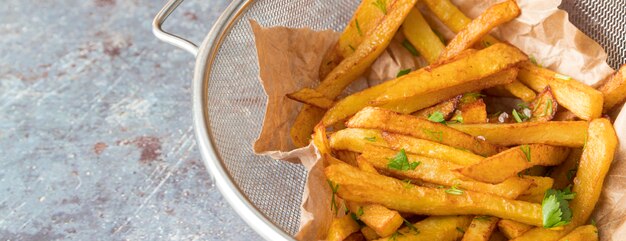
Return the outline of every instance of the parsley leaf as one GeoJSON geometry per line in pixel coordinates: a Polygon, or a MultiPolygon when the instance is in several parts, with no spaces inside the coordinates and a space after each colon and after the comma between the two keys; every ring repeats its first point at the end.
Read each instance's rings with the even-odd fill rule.
{"type": "Polygon", "coordinates": [[[378,8],[386,15],[387,13],[386,0],[375,0],[377,1],[371,4],[375,5],[378,8]]]}
{"type": "Polygon", "coordinates": [[[568,200],[572,200],[575,196],[575,193],[572,193],[569,186],[562,190],[558,190],[552,189],[547,190],[544,196],[542,203],[543,228],[552,228],[562,226],[567,224],[571,221],[572,217],[572,213],[570,208],[568,200]]]}
{"type": "Polygon", "coordinates": [[[338,206],[336,202],[336,196],[339,186],[339,184],[334,184],[331,180],[327,180],[328,183],[332,191],[331,204],[331,211],[332,211],[336,212],[335,213],[336,216],[338,212],[338,206]]]}
{"type": "Polygon", "coordinates": [[[458,115],[454,117],[450,122],[451,123],[461,123],[461,125],[464,121],[463,117],[462,115],[458,115]]]}
{"type": "Polygon", "coordinates": [[[357,216],[359,217],[363,215],[364,213],[362,206],[361,208],[360,206],[357,212],[357,216]]]}
{"type": "Polygon", "coordinates": [[[464,231],[461,227],[456,227],[456,230],[459,232],[464,234],[465,233],[465,229],[464,231]]]}
{"type": "Polygon", "coordinates": [[[462,195],[464,193],[463,190],[462,190],[458,188],[458,184],[453,185],[450,189],[445,190],[446,193],[454,195],[462,195]]]}
{"type": "Polygon", "coordinates": [[[515,120],[519,123],[523,122],[526,116],[523,114],[521,114],[514,109],[512,110],[512,114],[515,120]]]}
{"type": "Polygon", "coordinates": [[[364,139],[370,142],[376,142],[376,137],[364,137],[364,139]]]}
{"type": "Polygon", "coordinates": [[[530,57],[529,55],[529,58],[531,62],[532,63],[537,66],[540,67],[542,67],[542,65],[538,63],[538,62],[535,57],[531,55],[530,57]]]}
{"type": "Polygon", "coordinates": [[[566,173],[566,176],[569,181],[573,181],[573,179],[576,175],[577,171],[577,168],[575,167],[571,169],[566,173]]]}
{"type": "Polygon", "coordinates": [[[402,171],[413,170],[419,165],[422,163],[420,162],[409,162],[406,153],[404,149],[401,149],[399,153],[397,153],[394,157],[389,159],[388,168],[402,171]]]}
{"type": "Polygon", "coordinates": [[[355,19],[355,23],[356,27],[357,30],[359,35],[362,36],[363,36],[363,34],[359,24],[358,19],[355,19]]]}
{"type": "Polygon", "coordinates": [[[419,234],[420,232],[412,223],[405,219],[403,219],[404,224],[408,227],[409,231],[412,231],[416,233],[414,234],[419,234]]]}
{"type": "Polygon", "coordinates": [[[349,48],[354,52],[356,50],[352,45],[348,45],[349,48]]]}
{"type": "Polygon", "coordinates": [[[402,42],[402,46],[408,50],[413,56],[419,56],[419,54],[415,47],[406,39],[402,42]]]}
{"type": "Polygon", "coordinates": [[[529,145],[521,145],[520,148],[521,150],[524,154],[528,162],[531,162],[531,150],[529,145]]]}
{"type": "Polygon", "coordinates": [[[396,241],[398,236],[400,235],[404,235],[397,231],[393,233],[388,239],[390,241],[396,241]]]}
{"type": "Polygon", "coordinates": [[[407,69],[403,69],[398,72],[396,76],[396,78],[403,76],[411,72],[411,69],[409,68],[407,69]]]}
{"type": "Polygon", "coordinates": [[[436,111],[431,114],[428,115],[428,120],[432,122],[440,123],[445,124],[444,114],[440,111],[436,111]]]}

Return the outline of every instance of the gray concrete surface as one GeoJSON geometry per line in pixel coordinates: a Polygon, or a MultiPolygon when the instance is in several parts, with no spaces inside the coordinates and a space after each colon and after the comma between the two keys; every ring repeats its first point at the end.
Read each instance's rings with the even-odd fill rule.
{"type": "MultiPolygon", "coordinates": [[[[0,9],[0,240],[260,240],[259,236],[243,222],[223,199],[203,166],[193,137],[190,90],[193,62],[193,56],[157,40],[151,34],[151,19],[166,1],[154,0],[3,0],[0,9]]],[[[164,27],[199,43],[229,1],[223,0],[187,0],[164,27]]]]}

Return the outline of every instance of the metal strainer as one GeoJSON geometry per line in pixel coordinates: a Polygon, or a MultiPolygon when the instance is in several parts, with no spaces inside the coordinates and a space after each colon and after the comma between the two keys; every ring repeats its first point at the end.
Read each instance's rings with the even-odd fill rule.
{"type": "MultiPolygon", "coordinates": [[[[170,0],[156,16],[153,23],[153,31],[157,38],[188,51],[196,56],[195,72],[193,82],[193,108],[196,137],[205,163],[217,186],[226,199],[243,219],[266,240],[291,240],[300,224],[299,208],[305,181],[305,169],[300,165],[274,161],[267,157],[253,155],[252,144],[260,132],[265,109],[266,97],[258,80],[259,72],[253,34],[247,19],[254,19],[264,26],[310,27],[315,30],[332,29],[340,32],[360,1],[305,0],[301,1],[287,0],[236,0],[231,3],[215,24],[199,47],[187,40],[163,31],[161,26],[168,16],[184,0],[170,0]]],[[[626,61],[626,5],[624,0],[607,1],[599,0],[564,0],[561,7],[569,12],[571,21],[584,32],[604,46],[609,55],[608,63],[614,68],[626,61]]]]}

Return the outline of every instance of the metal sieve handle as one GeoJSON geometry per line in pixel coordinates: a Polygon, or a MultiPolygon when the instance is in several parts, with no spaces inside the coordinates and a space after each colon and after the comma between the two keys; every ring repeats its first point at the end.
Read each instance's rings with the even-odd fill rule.
{"type": "Polygon", "coordinates": [[[164,31],[161,26],[172,12],[185,0],[170,0],[157,14],[154,19],[152,25],[153,34],[159,39],[165,42],[185,50],[189,52],[197,57],[198,49],[197,45],[188,40],[173,34],[164,31]]]}

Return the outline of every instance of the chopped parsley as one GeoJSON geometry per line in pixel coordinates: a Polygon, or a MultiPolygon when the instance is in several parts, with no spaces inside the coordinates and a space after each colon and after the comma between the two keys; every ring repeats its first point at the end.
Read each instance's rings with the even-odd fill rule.
{"type": "Polygon", "coordinates": [[[409,189],[413,187],[411,184],[412,184],[412,180],[408,179],[403,180],[404,184],[405,182],[404,188],[409,189]]]}
{"type": "Polygon", "coordinates": [[[450,188],[445,190],[446,193],[454,195],[461,195],[465,192],[464,191],[458,188],[458,185],[460,184],[456,184],[454,185],[450,188]]]}
{"type": "Polygon", "coordinates": [[[409,162],[406,153],[404,149],[401,149],[393,158],[389,158],[389,162],[387,166],[390,170],[391,169],[402,171],[414,170],[417,166],[421,164],[421,162],[409,162]]]}
{"type": "Polygon", "coordinates": [[[531,162],[531,150],[529,145],[521,145],[520,148],[521,150],[524,154],[528,162],[531,162]]]}
{"type": "Polygon", "coordinates": [[[357,216],[359,217],[363,215],[364,213],[362,206],[361,208],[360,206],[357,212],[357,216]]]}
{"type": "Polygon", "coordinates": [[[354,52],[356,50],[352,45],[348,45],[349,48],[354,52]]]}
{"type": "Polygon", "coordinates": [[[338,212],[338,206],[336,202],[336,196],[339,186],[339,184],[334,184],[331,180],[327,180],[328,183],[332,191],[331,204],[331,211],[332,211],[336,212],[335,213],[336,216],[338,212]]]}
{"type": "Polygon", "coordinates": [[[441,142],[443,139],[443,132],[441,131],[435,131],[426,129],[422,129],[425,134],[429,136],[432,140],[435,140],[441,142]]]}
{"type": "Polygon", "coordinates": [[[411,69],[409,68],[407,69],[403,69],[398,72],[396,76],[396,78],[403,76],[411,72],[411,69]]]}
{"type": "Polygon", "coordinates": [[[486,96],[477,92],[468,92],[470,93],[463,94],[463,95],[460,100],[463,103],[467,103],[475,101],[479,98],[482,97],[486,96]]]}
{"type": "Polygon", "coordinates": [[[576,175],[577,171],[577,167],[575,167],[571,169],[566,173],[566,176],[569,181],[573,181],[573,180],[576,175]]]}
{"type": "Polygon", "coordinates": [[[552,189],[547,190],[544,196],[542,203],[542,208],[543,228],[552,228],[566,225],[571,221],[572,217],[572,212],[569,206],[568,200],[572,200],[575,196],[575,193],[571,192],[570,185],[562,190],[558,190],[552,189]]]}
{"type": "Polygon", "coordinates": [[[454,117],[450,122],[451,123],[461,123],[461,125],[464,121],[463,117],[462,115],[458,115],[454,117]]]}
{"type": "Polygon", "coordinates": [[[386,0],[377,0],[373,3],[371,3],[375,6],[380,9],[383,13],[384,14],[385,14],[386,16],[387,12],[386,0]]]}
{"type": "Polygon", "coordinates": [[[542,65],[538,63],[538,62],[535,57],[531,55],[530,57],[529,55],[529,58],[531,62],[532,63],[537,66],[540,67],[542,67],[542,65]]]}
{"type": "Polygon", "coordinates": [[[370,142],[376,142],[376,137],[364,137],[364,139],[370,142]]]}
{"type": "Polygon", "coordinates": [[[440,123],[445,124],[444,114],[440,111],[436,111],[428,115],[428,120],[432,122],[440,123]]]}
{"type": "Polygon", "coordinates": [[[523,121],[520,116],[518,112],[514,109],[513,108],[512,114],[514,118],[516,121],[516,122],[520,123],[523,122],[523,121]]]}
{"type": "Polygon", "coordinates": [[[486,48],[492,45],[493,44],[487,41],[483,40],[482,43],[483,47],[486,48]]]}
{"type": "Polygon", "coordinates": [[[388,239],[390,241],[396,241],[398,236],[400,235],[404,235],[397,231],[393,233],[388,239]]]}
{"type": "Polygon", "coordinates": [[[464,234],[465,232],[465,230],[460,227],[456,227],[456,230],[459,232],[464,234]]]}
{"type": "Polygon", "coordinates": [[[358,19],[355,19],[355,23],[356,27],[357,30],[359,35],[362,36],[363,36],[363,34],[359,24],[358,19]]]}
{"type": "Polygon", "coordinates": [[[415,232],[415,234],[419,234],[420,232],[412,223],[405,219],[403,219],[403,221],[405,225],[406,226],[407,226],[410,232],[415,232]]]}
{"type": "Polygon", "coordinates": [[[408,50],[413,56],[419,56],[419,54],[415,47],[406,39],[402,42],[402,46],[408,50]]]}

